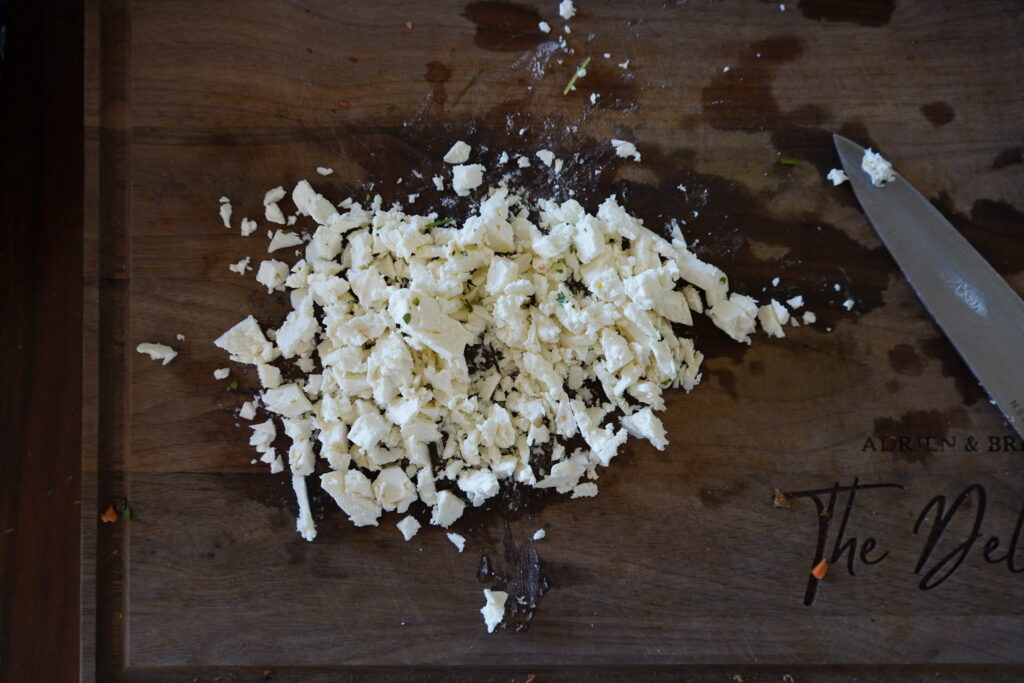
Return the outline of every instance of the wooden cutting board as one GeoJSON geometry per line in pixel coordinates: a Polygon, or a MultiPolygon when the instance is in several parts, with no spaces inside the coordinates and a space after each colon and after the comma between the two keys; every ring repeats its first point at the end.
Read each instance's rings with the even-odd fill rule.
{"type": "MultiPolygon", "coordinates": [[[[92,5],[87,16],[86,385],[83,599],[83,676],[105,680],[254,680],[318,680],[527,679],[631,680],[691,674],[692,680],[875,679],[883,676],[1012,679],[1024,663],[1024,550],[1021,545],[1024,449],[923,310],[856,205],[848,186],[833,188],[823,177],[837,163],[829,139],[835,130],[882,151],[1020,291],[1024,289],[1024,99],[1024,22],[1013,2],[716,2],[604,3],[582,0],[566,34],[555,3],[112,0],[92,5]],[[744,347],[702,323],[693,332],[706,357],[704,380],[693,393],[667,392],[670,446],[662,453],[633,440],[601,475],[596,499],[533,499],[515,514],[485,508],[456,525],[469,541],[459,555],[438,528],[427,528],[406,544],[388,514],[378,529],[355,529],[321,493],[315,496],[319,536],[309,544],[295,534],[291,486],[251,460],[247,428],[234,412],[245,398],[210,376],[226,359],[210,342],[251,310],[267,325],[279,321],[287,303],[226,266],[266,249],[265,226],[247,240],[217,218],[218,197],[231,197],[235,219],[262,216],[262,191],[306,177],[336,201],[370,183],[389,200],[420,192],[417,208],[427,208],[444,149],[461,137],[487,158],[548,148],[567,161],[558,179],[531,168],[521,182],[536,192],[579,199],[590,208],[612,192],[655,231],[676,217],[699,255],[726,269],[736,290],[780,300],[801,293],[818,321],[744,347]],[[549,583],[526,630],[486,635],[478,608],[496,575],[534,592],[549,583]],[[132,351],[143,341],[170,343],[180,355],[166,368],[132,351]],[[135,519],[102,525],[98,513],[124,496],[135,519]],[[641,163],[613,158],[611,137],[637,141],[641,163]],[[562,89],[587,55],[592,65],[569,96],[562,89]],[[832,563],[821,583],[808,573],[821,556],[832,563]],[[785,508],[773,504],[774,489],[789,493],[785,508]],[[557,51],[558,36],[575,52],[557,51]]],[[[233,368],[242,389],[257,386],[251,372],[233,368]]]]}

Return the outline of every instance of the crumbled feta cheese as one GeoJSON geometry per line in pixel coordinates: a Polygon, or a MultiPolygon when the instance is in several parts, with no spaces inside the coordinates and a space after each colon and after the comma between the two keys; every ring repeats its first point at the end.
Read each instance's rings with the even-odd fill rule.
{"type": "Polygon", "coordinates": [[[248,401],[243,403],[239,411],[239,415],[242,419],[251,420],[255,418],[256,412],[255,402],[251,401],[248,401]]]}
{"type": "Polygon", "coordinates": [[[862,159],[861,168],[869,175],[872,185],[879,187],[895,180],[895,174],[891,163],[884,159],[880,154],[875,152],[869,147],[865,152],[862,159]]]}
{"type": "Polygon", "coordinates": [[[396,525],[406,541],[410,540],[414,537],[421,527],[420,522],[414,517],[410,515],[404,518],[396,525]]]}
{"type": "Polygon", "coordinates": [[[576,9],[572,0],[562,0],[559,4],[559,15],[566,21],[570,20],[576,13],[576,9]]]}
{"type": "Polygon", "coordinates": [[[455,143],[443,157],[443,161],[450,164],[462,164],[468,160],[472,149],[470,145],[460,140],[455,143]]]}
{"type": "Polygon", "coordinates": [[[499,156],[498,163],[501,165],[508,163],[510,157],[507,151],[502,151],[501,155],[499,156]]]}
{"type": "Polygon", "coordinates": [[[243,218],[240,224],[240,232],[243,237],[247,237],[251,235],[257,229],[257,225],[256,221],[247,218],[243,218]]]}
{"type": "Polygon", "coordinates": [[[519,168],[527,168],[531,166],[531,161],[526,157],[521,155],[517,157],[517,164],[519,168]]]}
{"type": "Polygon", "coordinates": [[[283,291],[285,288],[285,281],[289,273],[289,269],[286,263],[276,260],[265,260],[261,262],[256,278],[257,282],[267,287],[269,293],[275,291],[283,291]]]}
{"type": "Polygon", "coordinates": [[[316,171],[319,175],[324,176],[328,176],[334,173],[333,169],[329,167],[317,167],[316,171]]]}
{"type": "Polygon", "coordinates": [[[225,228],[231,228],[231,225],[230,221],[232,213],[232,206],[226,197],[222,197],[219,207],[219,214],[225,228]]]}
{"type": "Polygon", "coordinates": [[[162,361],[162,365],[167,365],[177,356],[177,352],[171,347],[163,344],[155,343],[140,343],[136,348],[138,353],[149,355],[151,359],[162,361]]]}
{"type": "Polygon", "coordinates": [[[774,287],[778,287],[780,283],[780,277],[776,277],[771,281],[771,285],[774,287]]]}
{"type": "Polygon", "coordinates": [[[599,99],[600,95],[599,93],[592,93],[589,98],[591,104],[596,104],[598,99],[599,99]]]}
{"type": "Polygon", "coordinates": [[[219,380],[226,379],[230,374],[230,368],[221,368],[214,370],[213,375],[215,379],[219,380]]]}
{"type": "Polygon", "coordinates": [[[546,166],[551,167],[553,162],[555,158],[555,154],[549,150],[544,149],[537,152],[536,151],[536,155],[546,166]]]}
{"type": "Polygon", "coordinates": [[[541,21],[538,25],[539,30],[546,34],[551,32],[551,27],[549,23],[545,21],[541,21]]]}
{"type": "Polygon", "coordinates": [[[850,311],[854,307],[855,303],[853,299],[846,299],[842,304],[842,305],[846,310],[850,311]]]}
{"type": "Polygon", "coordinates": [[[179,333],[175,335],[177,341],[185,341],[186,338],[184,334],[179,333]]]}
{"type": "Polygon", "coordinates": [[[432,515],[431,520],[431,524],[447,528],[459,518],[463,513],[466,504],[456,495],[446,490],[437,493],[432,515]]]}
{"type": "Polygon", "coordinates": [[[616,155],[622,158],[628,158],[632,157],[635,161],[639,162],[641,160],[641,156],[634,143],[627,141],[615,139],[611,139],[611,144],[615,151],[616,155]]]}
{"type": "Polygon", "coordinates": [[[619,68],[624,69],[628,69],[629,65],[629,61],[628,59],[618,64],[619,68]]]}
{"type": "Polygon", "coordinates": [[[456,547],[459,553],[463,552],[465,547],[466,541],[465,537],[459,534],[452,532],[447,533],[447,537],[452,544],[456,547]]]}
{"type": "Polygon", "coordinates": [[[501,591],[493,591],[489,589],[484,589],[485,606],[480,610],[484,618],[488,633],[493,633],[494,629],[504,619],[505,604],[508,596],[507,592],[501,591]]]}
{"type": "Polygon", "coordinates": [[[812,311],[807,311],[803,314],[802,319],[803,323],[806,325],[812,324],[816,322],[816,316],[812,311]]]}
{"type": "Polygon", "coordinates": [[[837,186],[848,180],[848,175],[841,169],[835,168],[830,170],[826,178],[833,183],[833,186],[837,186]]]}
{"type": "Polygon", "coordinates": [[[546,529],[540,528],[532,535],[532,540],[537,541],[541,540],[546,537],[546,529]]]}
{"type": "Polygon", "coordinates": [[[571,498],[575,499],[577,498],[592,497],[596,496],[598,492],[598,488],[596,484],[591,482],[584,482],[586,483],[581,483],[575,486],[572,491],[571,498]]]}
{"type": "Polygon", "coordinates": [[[432,181],[434,185],[438,191],[444,191],[444,180],[442,176],[433,176],[432,181]]]}
{"type": "Polygon", "coordinates": [[[267,251],[269,253],[282,249],[298,246],[304,243],[299,235],[290,230],[277,230],[268,246],[267,251]]]}
{"type": "Polygon", "coordinates": [[[804,300],[801,294],[788,299],[785,302],[791,309],[796,310],[804,305],[804,300]]]}
{"type": "Polygon", "coordinates": [[[483,181],[484,166],[480,164],[463,165],[461,164],[453,167],[452,186],[458,196],[468,196],[470,191],[480,186],[483,181]]]}

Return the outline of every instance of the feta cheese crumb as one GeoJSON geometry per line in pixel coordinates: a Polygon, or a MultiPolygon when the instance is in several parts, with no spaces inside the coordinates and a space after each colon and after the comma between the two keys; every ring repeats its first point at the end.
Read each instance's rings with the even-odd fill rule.
{"type": "Polygon", "coordinates": [[[622,140],[612,139],[610,142],[615,151],[616,155],[622,158],[628,158],[632,157],[635,161],[639,162],[641,160],[641,156],[634,143],[622,140]]]}
{"type": "Polygon", "coordinates": [[[466,540],[462,535],[452,532],[447,533],[447,537],[452,544],[456,547],[459,553],[461,553],[464,551],[466,540]]]}
{"type": "Polygon", "coordinates": [[[232,213],[232,206],[226,197],[221,197],[222,202],[219,207],[219,214],[225,228],[230,228],[231,226],[230,220],[232,213]]]}
{"type": "Polygon", "coordinates": [[[501,166],[509,162],[509,155],[507,151],[503,151],[499,157],[498,162],[501,166]]]}
{"type": "Polygon", "coordinates": [[[599,93],[591,93],[590,98],[589,97],[591,105],[592,104],[596,104],[598,99],[599,99],[600,95],[599,93]]]}
{"type": "Polygon", "coordinates": [[[536,151],[536,155],[546,166],[551,167],[553,162],[555,158],[555,154],[549,150],[544,149],[537,152],[536,151]]]}
{"type": "Polygon", "coordinates": [[[480,164],[464,165],[460,164],[453,168],[452,186],[458,196],[468,196],[470,191],[480,186],[483,181],[484,166],[480,164]]]}
{"type": "Polygon", "coordinates": [[[242,419],[251,420],[255,418],[256,412],[255,403],[252,401],[248,401],[243,403],[239,411],[239,415],[242,419]]]}
{"type": "Polygon", "coordinates": [[[250,236],[257,228],[257,223],[253,220],[247,218],[243,218],[240,224],[240,230],[241,236],[246,237],[250,236]]]}
{"type": "Polygon", "coordinates": [[[333,169],[329,167],[317,167],[316,172],[322,176],[328,176],[334,173],[333,169]]]}
{"type": "Polygon", "coordinates": [[[846,299],[842,304],[842,305],[845,309],[849,311],[853,308],[855,303],[853,299],[846,299]]]}
{"type": "Polygon", "coordinates": [[[546,529],[541,528],[536,530],[532,537],[532,540],[537,541],[541,540],[546,537],[546,529]]]}
{"type": "Polygon", "coordinates": [[[283,187],[279,186],[267,191],[264,196],[263,202],[265,209],[265,217],[268,221],[279,224],[285,224],[285,218],[283,213],[277,204],[280,200],[286,196],[286,192],[283,187]]]}
{"type": "Polygon", "coordinates": [[[812,311],[807,311],[803,314],[802,319],[803,323],[806,325],[812,324],[816,322],[816,316],[812,311]]]}
{"type": "Polygon", "coordinates": [[[271,253],[280,249],[284,249],[301,245],[303,242],[302,238],[296,233],[290,230],[277,230],[274,234],[268,247],[266,252],[271,253]]]}
{"type": "Polygon", "coordinates": [[[786,303],[791,309],[796,310],[804,305],[804,300],[802,295],[798,295],[786,300],[786,303]]]}
{"type": "Polygon", "coordinates": [[[571,19],[576,13],[576,9],[572,0],[562,0],[559,4],[559,14],[561,18],[567,21],[571,19]]]}
{"type": "Polygon", "coordinates": [[[213,375],[215,379],[219,380],[226,379],[230,374],[230,368],[225,368],[214,369],[213,375]]]}
{"type": "Polygon", "coordinates": [[[848,177],[842,169],[834,168],[829,171],[826,178],[833,183],[833,186],[838,186],[844,182],[848,181],[848,177]]]}
{"type": "Polygon", "coordinates": [[[175,335],[177,341],[185,341],[186,338],[184,334],[180,333],[179,333],[175,335]]]}
{"type": "Polygon", "coordinates": [[[138,353],[149,355],[151,359],[162,361],[162,365],[167,365],[176,357],[177,353],[172,347],[163,344],[155,343],[140,343],[136,348],[138,353]]]}
{"type": "Polygon", "coordinates": [[[484,618],[485,624],[489,633],[493,633],[496,626],[503,620],[505,608],[505,604],[508,596],[507,592],[501,591],[493,591],[489,589],[484,589],[483,592],[485,600],[485,604],[480,611],[484,618]]]}
{"type": "Polygon", "coordinates": [[[283,262],[275,260],[265,260],[261,262],[256,278],[257,282],[267,287],[269,293],[276,291],[283,291],[285,287],[285,281],[289,273],[288,265],[283,262]]]}
{"type": "Polygon", "coordinates": [[[873,186],[880,187],[895,180],[895,174],[891,163],[884,159],[880,154],[875,152],[869,147],[865,152],[862,160],[861,167],[869,176],[873,186]]]}
{"type": "Polygon", "coordinates": [[[443,161],[449,164],[462,164],[468,160],[472,149],[470,145],[460,140],[455,143],[443,157],[443,161]]]}
{"type": "Polygon", "coordinates": [[[519,168],[527,168],[531,166],[531,161],[526,157],[521,155],[517,157],[517,164],[519,168]]]}
{"type": "Polygon", "coordinates": [[[596,484],[591,482],[584,482],[586,483],[581,483],[575,486],[572,491],[571,498],[573,499],[596,496],[598,492],[598,488],[596,484]]]}
{"type": "Polygon", "coordinates": [[[618,67],[622,69],[628,69],[629,65],[629,59],[625,60],[625,61],[618,64],[618,67]]]}
{"type": "Polygon", "coordinates": [[[410,515],[402,519],[396,526],[403,536],[405,541],[411,540],[417,533],[421,527],[420,522],[414,517],[410,515]]]}
{"type": "Polygon", "coordinates": [[[544,33],[547,34],[551,32],[551,27],[549,23],[545,21],[541,21],[538,25],[539,30],[544,33]]]}
{"type": "Polygon", "coordinates": [[[432,181],[434,185],[438,191],[443,191],[444,187],[444,180],[442,176],[433,176],[432,181]]]}

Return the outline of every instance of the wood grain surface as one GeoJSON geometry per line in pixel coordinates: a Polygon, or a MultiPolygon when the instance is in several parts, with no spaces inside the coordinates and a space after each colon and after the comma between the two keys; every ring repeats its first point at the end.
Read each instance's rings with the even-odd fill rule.
{"type": "MultiPolygon", "coordinates": [[[[836,163],[829,136],[837,130],[878,149],[939,206],[1018,291],[1024,290],[1023,25],[1014,2],[756,2],[581,3],[567,35],[554,2],[524,3],[112,0],[87,8],[83,497],[83,677],[124,680],[257,679],[314,680],[522,679],[541,671],[544,680],[723,679],[745,672],[751,680],[852,680],[865,677],[1015,680],[1024,664],[1024,592],[1019,517],[1024,499],[1023,448],[914,297],[845,187],[833,188],[823,176],[836,163]],[[419,191],[418,209],[436,201],[429,179],[453,139],[469,140],[492,167],[498,154],[551,149],[568,164],[557,179],[532,169],[521,180],[529,189],[590,205],[613,192],[655,231],[675,216],[700,256],[726,269],[736,290],[782,299],[801,292],[819,322],[790,330],[787,338],[739,346],[705,324],[693,332],[706,357],[704,382],[692,393],[667,392],[667,451],[632,441],[600,478],[598,498],[534,498],[513,515],[486,506],[456,524],[469,543],[460,555],[436,527],[405,543],[387,515],[379,528],[354,529],[321,493],[313,492],[319,537],[307,544],[296,533],[289,482],[256,465],[235,411],[246,397],[211,379],[226,359],[210,342],[251,310],[267,325],[281,320],[287,302],[226,265],[266,250],[265,226],[247,240],[219,224],[217,197],[231,197],[235,216],[261,217],[263,191],[304,177],[337,201],[371,184],[390,201],[419,191]],[[481,587],[516,579],[536,558],[548,589],[526,630],[486,635],[480,618],[481,587]],[[773,506],[773,491],[820,490],[857,483],[902,486],[838,495],[822,516],[811,498],[792,495],[789,508],[773,506]],[[174,344],[180,356],[166,367],[132,351],[143,340],[174,344]],[[928,541],[941,509],[927,504],[941,494],[947,509],[965,488],[968,492],[945,532],[928,541]],[[135,519],[103,526],[97,513],[122,496],[130,499],[135,519]],[[636,140],[642,163],[614,158],[610,137],[636,140]],[[574,94],[561,91],[585,55],[594,60],[574,94]],[[823,582],[808,584],[809,570],[823,554],[835,562],[823,582]],[[574,54],[554,50],[555,35],[564,35],[574,54]],[[495,573],[477,579],[484,557],[495,573]]],[[[257,387],[252,373],[236,366],[233,373],[245,390],[257,387]]]]}

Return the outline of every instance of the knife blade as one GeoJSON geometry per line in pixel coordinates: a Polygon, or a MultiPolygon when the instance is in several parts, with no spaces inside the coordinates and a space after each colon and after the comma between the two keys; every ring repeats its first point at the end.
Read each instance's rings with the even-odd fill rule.
{"type": "Polygon", "coordinates": [[[864,212],[926,309],[954,346],[1013,428],[1024,439],[1024,301],[941,213],[897,172],[895,180],[880,187],[872,186],[868,174],[860,168],[865,149],[837,133],[833,138],[842,164],[864,212]]]}

